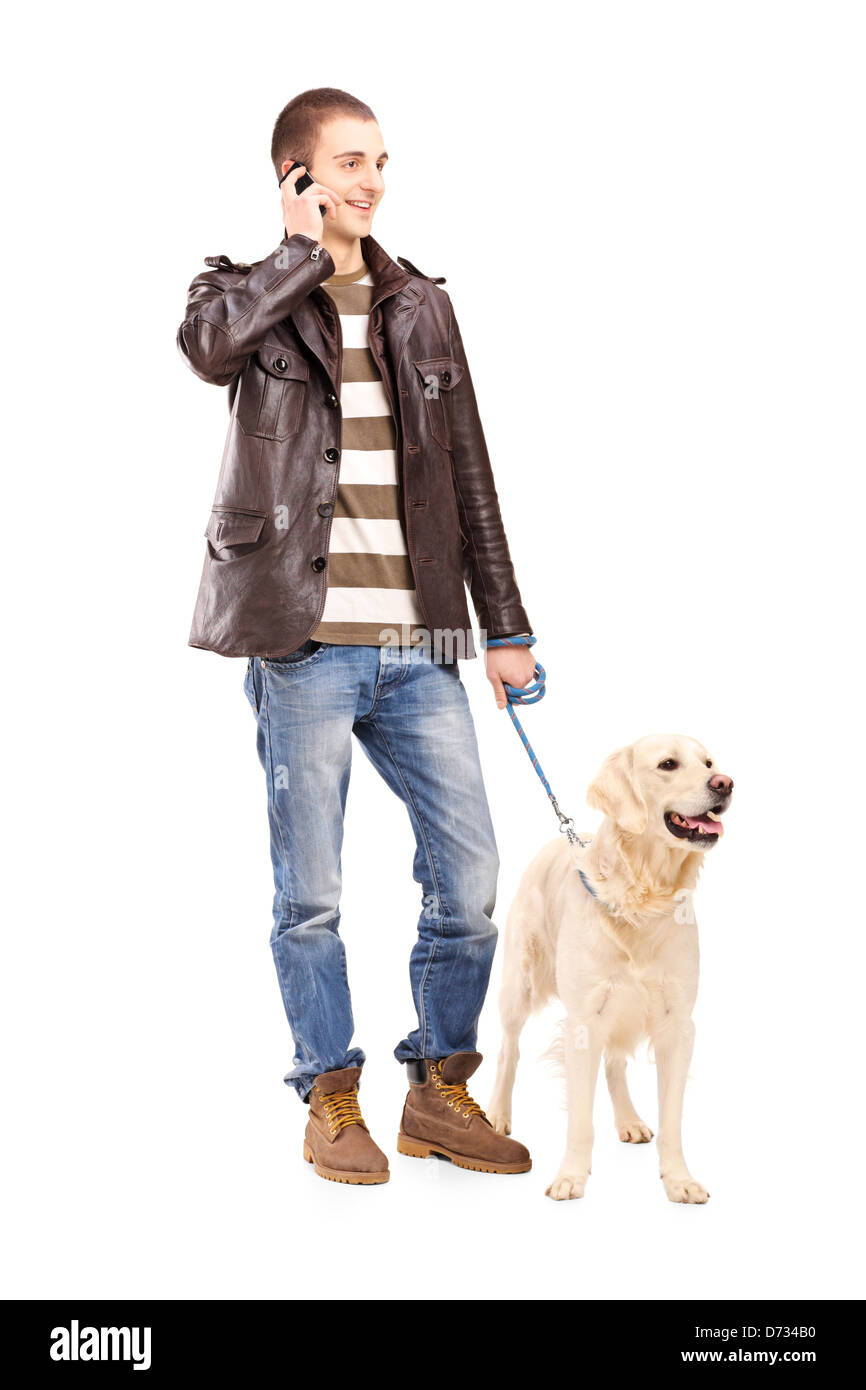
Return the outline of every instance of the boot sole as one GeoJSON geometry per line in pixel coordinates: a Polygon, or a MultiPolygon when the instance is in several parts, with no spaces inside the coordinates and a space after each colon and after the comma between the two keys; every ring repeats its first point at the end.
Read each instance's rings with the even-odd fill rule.
{"type": "Polygon", "coordinates": [[[303,1156],[305,1161],[312,1164],[317,1175],[327,1180],[348,1184],[359,1185],[370,1185],[386,1183],[389,1179],[391,1173],[387,1170],[380,1172],[367,1172],[344,1170],[337,1170],[324,1167],[316,1162],[309,1146],[305,1143],[303,1147],[303,1156]]]}
{"type": "Polygon", "coordinates": [[[420,1158],[428,1158],[434,1153],[447,1158],[456,1166],[474,1171],[502,1174],[513,1174],[529,1171],[532,1166],[531,1158],[521,1163],[509,1164],[498,1164],[491,1160],[473,1159],[456,1153],[441,1145],[415,1139],[399,1131],[397,1139],[397,1150],[403,1155],[420,1158]]]}

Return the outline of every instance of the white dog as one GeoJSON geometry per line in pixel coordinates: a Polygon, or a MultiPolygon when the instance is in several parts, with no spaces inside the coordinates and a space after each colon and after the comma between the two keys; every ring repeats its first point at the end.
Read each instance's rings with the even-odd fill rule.
{"type": "Polygon", "coordinates": [[[520,1033],[527,1018],[557,996],[567,1008],[560,1041],[565,1069],[568,1118],[567,1143],[560,1169],[546,1193],[557,1200],[582,1197],[591,1167],[594,1090],[602,1054],[619,1137],[625,1143],[648,1143],[653,1133],[635,1111],[626,1083],[626,1060],[643,1038],[650,1037],[658,1071],[660,1172],[668,1197],[675,1202],[704,1203],[710,1195],[690,1172],[682,1152],[681,1119],[684,1090],[694,1042],[693,1008],[697,991],[699,959],[697,928],[690,904],[705,852],[722,838],[721,816],[730,803],[733,784],[698,741],[680,736],[650,736],[612,753],[589,789],[586,801],[606,816],[599,830],[572,847],[564,835],[546,845],[525,870],[507,920],[500,1005],[503,1033],[494,1092],[486,1113],[497,1131],[510,1133],[511,1102],[520,1033]]]}

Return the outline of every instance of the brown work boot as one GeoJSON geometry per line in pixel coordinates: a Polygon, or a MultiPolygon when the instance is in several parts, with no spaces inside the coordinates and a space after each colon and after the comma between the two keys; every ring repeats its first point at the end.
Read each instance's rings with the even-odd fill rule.
{"type": "Polygon", "coordinates": [[[317,1076],[309,1096],[309,1116],[304,1139],[303,1156],[319,1176],[334,1181],[353,1184],[375,1184],[387,1182],[390,1176],[386,1156],[374,1142],[362,1117],[358,1097],[361,1068],[357,1066],[325,1072],[317,1076]]]}
{"type": "Polygon", "coordinates": [[[468,1095],[466,1082],[483,1060],[479,1052],[459,1052],[440,1060],[410,1061],[406,1064],[410,1082],[410,1090],[405,1103],[397,1143],[398,1151],[405,1155],[427,1158],[431,1153],[443,1155],[461,1167],[490,1173],[520,1173],[531,1169],[531,1159],[527,1148],[515,1140],[496,1132],[479,1105],[468,1095]]]}

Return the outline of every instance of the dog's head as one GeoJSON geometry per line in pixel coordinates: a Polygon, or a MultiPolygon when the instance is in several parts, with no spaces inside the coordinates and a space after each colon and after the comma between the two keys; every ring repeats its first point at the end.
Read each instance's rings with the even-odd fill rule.
{"type": "Polygon", "coordinates": [[[638,836],[646,834],[670,847],[706,849],[720,841],[723,831],[721,818],[731,802],[733,779],[720,772],[708,751],[696,740],[679,735],[646,737],[611,754],[588,790],[587,803],[607,816],[627,834],[638,836]]]}

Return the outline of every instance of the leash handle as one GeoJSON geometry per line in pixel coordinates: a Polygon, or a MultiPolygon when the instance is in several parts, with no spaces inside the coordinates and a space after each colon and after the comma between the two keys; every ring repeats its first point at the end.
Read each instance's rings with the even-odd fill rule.
{"type": "MultiPolygon", "coordinates": [[[[528,705],[539,702],[545,695],[546,672],[540,664],[536,663],[533,674],[536,679],[528,685],[520,688],[514,687],[503,681],[503,686],[507,696],[509,706],[513,704],[528,705]]],[[[488,639],[485,645],[489,648],[512,646],[532,646],[538,641],[534,634],[509,637],[488,639]]]]}

